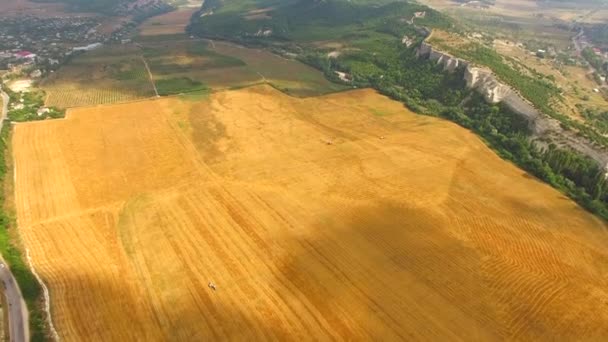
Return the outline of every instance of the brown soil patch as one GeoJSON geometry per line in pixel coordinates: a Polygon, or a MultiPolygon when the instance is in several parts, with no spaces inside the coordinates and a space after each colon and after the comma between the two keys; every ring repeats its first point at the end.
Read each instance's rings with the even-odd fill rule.
{"type": "Polygon", "coordinates": [[[553,189],[497,157],[473,134],[449,122],[410,113],[398,104],[368,89],[307,99],[294,99],[265,86],[213,94],[208,99],[174,98],[71,110],[66,119],[16,125],[13,140],[16,169],[16,202],[19,231],[38,271],[49,285],[55,322],[63,340],[259,340],[263,339],[436,340],[606,340],[608,336],[608,245],[607,226],[553,189]],[[216,283],[216,292],[206,285],[216,283]]]}

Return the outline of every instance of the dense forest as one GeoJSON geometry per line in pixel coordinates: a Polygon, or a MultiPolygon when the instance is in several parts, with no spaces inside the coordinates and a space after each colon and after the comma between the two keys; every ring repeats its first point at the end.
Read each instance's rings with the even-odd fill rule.
{"type": "MultiPolygon", "coordinates": [[[[454,31],[459,29],[452,21],[439,13],[419,4],[404,2],[371,5],[338,0],[303,0],[273,10],[268,19],[251,21],[240,20],[241,16],[229,11],[206,17],[193,23],[190,28],[192,34],[230,40],[249,45],[258,45],[278,51],[289,51],[296,54],[298,59],[323,71],[329,79],[342,83],[335,71],[344,72],[351,77],[350,85],[357,87],[372,87],[384,94],[402,102],[416,112],[445,118],[477,133],[502,157],[509,160],[568,195],[589,210],[608,220],[608,187],[603,166],[584,156],[550,141],[534,141],[531,137],[527,121],[504,106],[487,104],[481,96],[467,89],[463,77],[464,70],[447,73],[436,63],[417,57],[416,48],[428,33],[425,28],[437,27],[454,31]],[[350,47],[337,57],[329,58],[327,50],[318,47],[310,42],[334,39],[350,47]],[[254,35],[261,30],[272,30],[273,34],[268,36],[254,35]],[[424,12],[424,17],[413,19],[415,12],[424,12]],[[402,42],[405,38],[413,43],[408,46],[402,42]]],[[[478,63],[491,66],[497,74],[518,89],[523,89],[537,107],[548,114],[559,116],[546,104],[559,95],[559,89],[530,70],[520,73],[493,50],[479,46],[467,46],[460,53],[465,57],[478,63]]],[[[580,126],[581,132],[591,135],[597,133],[584,131],[585,127],[580,126]]],[[[604,136],[593,137],[603,142],[604,136]]],[[[565,121],[569,125],[577,124],[565,121]]]]}
{"type": "MultiPolygon", "coordinates": [[[[243,16],[252,8],[249,1],[240,1],[228,2],[213,0],[206,1],[201,11],[203,13],[213,11],[213,15],[204,16],[199,20],[192,22],[189,28],[190,32],[202,36],[220,38],[245,42],[293,42],[300,43],[318,40],[337,39],[348,41],[358,34],[366,35],[373,34],[379,27],[408,28],[407,22],[419,11],[426,11],[425,17],[419,19],[417,23],[431,26],[448,28],[452,25],[451,20],[437,12],[419,4],[404,2],[377,1],[313,0],[285,1],[283,6],[279,6],[266,13],[265,17],[255,20],[243,20],[243,16]],[[260,31],[270,31],[272,35],[259,35],[260,31]]],[[[269,5],[269,1],[258,0],[260,7],[269,5]]]]}

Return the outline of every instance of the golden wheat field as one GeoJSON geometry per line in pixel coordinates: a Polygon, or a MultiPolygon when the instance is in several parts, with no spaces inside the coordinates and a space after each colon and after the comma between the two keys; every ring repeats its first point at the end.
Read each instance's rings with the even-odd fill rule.
{"type": "Polygon", "coordinates": [[[178,97],[123,104],[72,109],[64,120],[17,124],[13,133],[18,230],[37,270],[50,288],[53,320],[63,341],[175,340],[196,341],[224,339],[347,340],[606,340],[608,336],[608,227],[556,191],[494,155],[475,135],[449,122],[413,114],[398,104],[368,89],[304,99],[291,98],[267,86],[215,93],[206,98],[178,97]]]}

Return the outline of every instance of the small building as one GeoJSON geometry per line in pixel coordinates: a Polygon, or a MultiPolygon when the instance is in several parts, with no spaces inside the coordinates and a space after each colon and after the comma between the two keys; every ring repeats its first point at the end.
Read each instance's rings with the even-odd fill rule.
{"type": "Polygon", "coordinates": [[[344,82],[352,82],[352,77],[346,73],[338,71],[334,71],[334,72],[339,78],[341,80],[344,82]]]}
{"type": "Polygon", "coordinates": [[[20,59],[34,59],[36,56],[37,55],[29,51],[23,50],[15,53],[14,52],[14,57],[20,59]]]}
{"type": "Polygon", "coordinates": [[[40,116],[41,116],[50,112],[50,109],[45,107],[44,107],[37,109],[37,115],[40,116]]]}
{"type": "Polygon", "coordinates": [[[594,46],[593,51],[596,54],[594,55],[601,56],[602,54],[602,53],[600,49],[595,47],[594,46]]]}
{"type": "Polygon", "coordinates": [[[33,71],[32,71],[29,76],[33,78],[38,78],[42,76],[42,71],[38,69],[37,69],[33,71]]]}
{"type": "Polygon", "coordinates": [[[102,46],[102,44],[100,43],[93,43],[85,46],[77,47],[73,47],[72,51],[89,51],[93,50],[102,46]]]}

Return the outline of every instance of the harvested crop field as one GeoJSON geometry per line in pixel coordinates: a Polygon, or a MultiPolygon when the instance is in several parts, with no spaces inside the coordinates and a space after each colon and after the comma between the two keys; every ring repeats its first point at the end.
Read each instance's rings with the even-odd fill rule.
{"type": "Polygon", "coordinates": [[[186,32],[184,31],[192,16],[197,10],[197,8],[180,8],[180,9],[157,16],[151,17],[142,23],[139,28],[139,33],[144,36],[157,35],[177,34],[186,32]]]}
{"type": "Polygon", "coordinates": [[[179,97],[70,110],[66,119],[16,125],[13,138],[17,219],[24,246],[29,249],[34,265],[50,288],[53,319],[63,340],[185,340],[250,339],[451,340],[606,340],[608,336],[608,227],[556,191],[494,155],[475,135],[449,122],[410,113],[399,104],[367,89],[304,99],[291,98],[265,85],[199,97],[179,97]]]}

